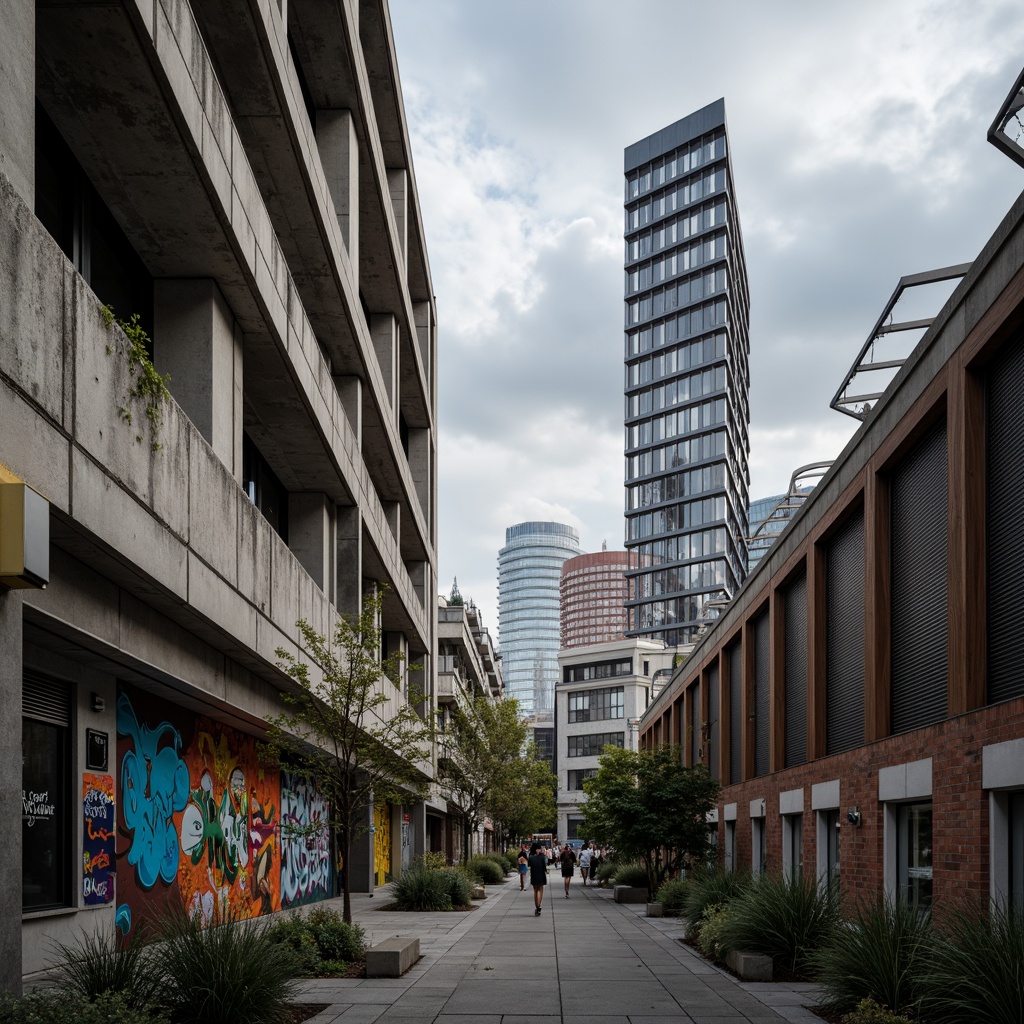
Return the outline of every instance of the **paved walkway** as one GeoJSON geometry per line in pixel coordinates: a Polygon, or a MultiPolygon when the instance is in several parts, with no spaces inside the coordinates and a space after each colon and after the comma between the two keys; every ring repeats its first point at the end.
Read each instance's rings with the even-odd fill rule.
{"type": "Polygon", "coordinates": [[[419,936],[421,960],[400,979],[314,979],[301,982],[297,1001],[331,1004],[308,1024],[582,1024],[765,1024],[782,1021],[815,1022],[820,1020],[803,1007],[817,998],[814,986],[742,983],[707,962],[677,940],[683,929],[678,919],[646,918],[643,907],[614,904],[611,891],[585,887],[575,878],[567,901],[560,880],[552,871],[540,918],[534,916],[532,890],[520,891],[517,879],[488,888],[488,898],[471,913],[419,914],[375,911],[389,899],[387,888],[352,897],[353,919],[365,929],[369,945],[397,935],[419,936]]]}

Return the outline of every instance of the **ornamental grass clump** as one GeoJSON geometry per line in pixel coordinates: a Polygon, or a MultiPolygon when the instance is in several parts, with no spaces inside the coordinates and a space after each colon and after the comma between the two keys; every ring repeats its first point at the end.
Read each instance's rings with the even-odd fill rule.
{"type": "Polygon", "coordinates": [[[810,957],[810,969],[824,992],[826,1005],[835,1012],[852,1011],[863,999],[870,999],[896,1013],[915,1014],[921,998],[925,976],[934,946],[930,917],[901,901],[894,902],[887,899],[859,906],[851,922],[834,929],[828,942],[810,957]]]}
{"type": "Polygon", "coordinates": [[[1024,911],[1019,907],[1011,906],[988,909],[961,908],[945,915],[932,948],[922,987],[921,1018],[936,1024],[963,1024],[982,1020],[998,1024],[1018,1024],[1024,1020],[1024,911]]]}
{"type": "Polygon", "coordinates": [[[399,879],[392,883],[392,894],[400,910],[414,912],[431,912],[451,910],[453,905],[450,893],[450,884],[445,873],[432,868],[414,867],[403,872],[399,879]]]}
{"type": "Polygon", "coordinates": [[[647,889],[649,884],[647,868],[643,864],[637,863],[620,864],[616,869],[613,876],[613,885],[647,889]]]}
{"type": "Polygon", "coordinates": [[[750,885],[752,880],[750,874],[742,872],[722,871],[715,869],[698,869],[691,873],[688,879],[688,890],[684,899],[683,913],[690,923],[691,931],[696,931],[707,907],[725,905],[742,894],[750,885]]]}
{"type": "Polygon", "coordinates": [[[52,947],[50,965],[62,987],[80,994],[90,1001],[107,992],[121,993],[132,1006],[157,1005],[163,997],[164,982],[160,965],[151,946],[145,946],[136,933],[126,939],[117,934],[103,931],[90,935],[83,931],[75,942],[70,944],[55,942],[52,947]]]}
{"type": "Polygon", "coordinates": [[[788,879],[775,875],[762,875],[729,902],[730,913],[721,931],[721,941],[726,952],[741,950],[772,957],[775,964],[798,974],[806,974],[811,954],[828,941],[839,920],[837,893],[834,887],[820,887],[813,878],[788,879]]]}
{"type": "Polygon", "coordinates": [[[453,908],[463,908],[471,905],[473,885],[471,879],[463,872],[453,868],[447,868],[439,872],[443,880],[453,908]]]}
{"type": "Polygon", "coordinates": [[[499,884],[505,879],[505,871],[492,859],[485,855],[477,855],[469,860],[467,867],[474,877],[484,884],[499,884]]]}
{"type": "Polygon", "coordinates": [[[689,882],[685,879],[674,879],[666,882],[657,890],[656,901],[662,904],[665,915],[677,915],[682,914],[689,889],[689,882]]]}

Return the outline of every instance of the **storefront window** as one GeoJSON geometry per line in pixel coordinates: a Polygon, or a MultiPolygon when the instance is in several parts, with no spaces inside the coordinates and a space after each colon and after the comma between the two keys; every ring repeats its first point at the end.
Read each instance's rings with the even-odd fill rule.
{"type": "Polygon", "coordinates": [[[922,911],[930,910],[932,900],[932,803],[902,805],[899,809],[898,855],[899,887],[900,897],[913,907],[922,911]]]}
{"type": "Polygon", "coordinates": [[[23,911],[36,911],[66,906],[70,903],[69,860],[69,792],[67,778],[68,728],[26,717],[23,721],[23,799],[22,844],[23,911]]]}

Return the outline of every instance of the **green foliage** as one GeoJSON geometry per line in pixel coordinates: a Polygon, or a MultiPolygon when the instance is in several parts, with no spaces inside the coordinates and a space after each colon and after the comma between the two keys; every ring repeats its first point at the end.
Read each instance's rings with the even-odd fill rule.
{"type": "Polygon", "coordinates": [[[833,931],[830,941],[810,957],[815,979],[822,987],[829,1005],[837,1011],[850,1011],[863,999],[869,998],[900,1013],[906,1011],[915,1012],[920,999],[922,982],[934,943],[929,919],[907,904],[886,899],[859,907],[851,923],[833,931]]]}
{"type": "Polygon", "coordinates": [[[648,873],[646,866],[640,863],[624,863],[618,865],[613,876],[613,884],[638,888],[649,888],[648,873]]]}
{"type": "Polygon", "coordinates": [[[683,912],[690,885],[687,879],[673,879],[663,883],[657,891],[656,901],[662,904],[664,913],[668,915],[679,915],[683,912]]]}
{"type": "MultiPolygon", "coordinates": [[[[912,1019],[904,1015],[895,1013],[871,999],[862,999],[853,1011],[843,1015],[841,1024],[913,1024],[912,1019]]],[[[982,1018],[971,1018],[974,1020],[982,1018]]]]}
{"type": "Polygon", "coordinates": [[[602,885],[609,885],[614,877],[617,866],[617,862],[612,858],[606,857],[599,866],[597,873],[597,880],[602,885]]]}
{"type": "Polygon", "coordinates": [[[548,763],[538,758],[535,746],[530,742],[525,751],[504,765],[500,783],[495,788],[488,806],[489,813],[502,834],[506,837],[553,831],[557,815],[556,798],[557,780],[548,763]]]}
{"type": "Polygon", "coordinates": [[[1024,911],[1012,905],[1006,908],[996,907],[986,912],[982,909],[960,908],[945,915],[941,930],[932,949],[922,988],[922,1017],[937,1024],[961,1024],[983,1020],[998,1024],[1018,1024],[1024,1020],[1024,911]]]}
{"type": "Polygon", "coordinates": [[[146,947],[136,934],[126,941],[114,934],[103,931],[90,935],[83,931],[73,944],[53,943],[50,965],[63,987],[91,1000],[108,991],[122,994],[131,1005],[146,1005],[159,1003],[163,989],[163,981],[159,964],[151,947],[146,947]]]}
{"type": "Polygon", "coordinates": [[[714,869],[701,868],[694,871],[689,877],[689,887],[684,899],[683,912],[693,927],[701,920],[707,907],[724,905],[739,896],[750,886],[752,879],[748,873],[740,872],[727,872],[714,869]]]}
{"type": "Polygon", "coordinates": [[[597,774],[583,783],[588,800],[582,807],[587,832],[603,845],[613,847],[622,858],[642,862],[647,869],[647,886],[654,891],[665,880],[693,864],[705,863],[711,850],[706,815],[715,805],[719,787],[704,766],[687,767],[683,765],[678,747],[661,747],[637,752],[609,747],[601,757],[597,774]]]}
{"type": "Polygon", "coordinates": [[[176,908],[162,920],[159,954],[168,984],[167,996],[172,1024],[277,1024],[284,1018],[293,986],[295,959],[287,946],[271,940],[268,925],[263,922],[226,917],[205,927],[197,915],[190,917],[183,908],[176,908]]]}
{"type": "Polygon", "coordinates": [[[721,941],[725,950],[747,950],[772,957],[774,961],[796,973],[804,973],[810,956],[829,939],[839,920],[837,893],[834,888],[819,887],[813,878],[787,879],[774,875],[761,875],[738,897],[729,902],[730,913],[721,931],[721,941]]]}
{"type": "Polygon", "coordinates": [[[444,856],[441,852],[427,851],[413,859],[413,865],[438,870],[446,869],[447,864],[444,856]]]}
{"type": "Polygon", "coordinates": [[[505,879],[505,872],[503,867],[498,865],[493,859],[485,855],[477,855],[470,859],[467,864],[469,871],[481,882],[485,884],[499,884],[505,879]]]}
{"type": "Polygon", "coordinates": [[[7,993],[0,994],[0,1024],[167,1024],[168,1018],[164,1013],[124,993],[110,992],[99,995],[93,1002],[82,993],[59,990],[30,993],[19,1000],[7,993]]]}
{"type": "Polygon", "coordinates": [[[705,956],[718,962],[723,958],[725,950],[722,941],[722,933],[728,922],[730,910],[730,904],[713,904],[706,907],[703,911],[696,929],[696,934],[698,947],[705,956]]]}
{"type": "MultiPolygon", "coordinates": [[[[296,685],[279,695],[287,710],[268,722],[268,739],[262,755],[270,762],[285,760],[302,775],[315,778],[331,809],[327,825],[336,829],[344,862],[349,863],[352,842],[368,828],[365,809],[371,800],[393,803],[408,802],[410,794],[423,795],[426,785],[425,767],[430,761],[433,727],[421,718],[414,707],[421,696],[411,690],[403,695],[398,685],[404,678],[402,654],[396,652],[381,660],[381,623],[386,586],[367,593],[359,617],[341,616],[329,640],[304,621],[297,623],[315,670],[283,649],[277,650],[281,665],[296,685]]],[[[351,924],[349,872],[344,872],[343,919],[351,924]]],[[[309,830],[320,830],[326,823],[317,821],[309,830]]],[[[290,835],[302,835],[304,830],[292,828],[290,835]]]]}
{"type": "Polygon", "coordinates": [[[430,912],[451,910],[453,906],[451,892],[452,884],[448,877],[448,873],[425,867],[413,867],[403,873],[392,885],[392,893],[400,910],[415,912],[430,912]]]}
{"type": "Polygon", "coordinates": [[[473,882],[465,872],[452,868],[446,868],[439,872],[447,887],[447,892],[453,908],[466,907],[471,905],[473,882]]]}
{"type": "MultiPolygon", "coordinates": [[[[152,451],[160,451],[159,435],[162,419],[162,405],[171,398],[167,386],[170,381],[170,374],[160,375],[148,355],[153,343],[141,325],[139,313],[135,313],[127,320],[117,319],[112,308],[103,305],[101,312],[105,328],[109,331],[115,321],[121,329],[127,342],[125,355],[133,382],[126,392],[125,401],[119,408],[119,415],[130,427],[134,419],[129,403],[140,402],[150,426],[152,451]]],[[[142,434],[136,436],[136,443],[142,443],[142,434]]],[[[108,344],[108,354],[115,350],[108,344]]]]}

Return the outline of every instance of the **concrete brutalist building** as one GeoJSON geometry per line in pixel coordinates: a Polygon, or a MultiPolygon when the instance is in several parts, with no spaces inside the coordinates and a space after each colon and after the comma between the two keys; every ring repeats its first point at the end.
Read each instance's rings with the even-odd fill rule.
{"type": "MultiPolygon", "coordinates": [[[[316,821],[327,809],[315,786],[259,764],[254,745],[283,685],[276,648],[302,656],[296,620],[329,634],[339,613],[356,613],[367,590],[386,583],[385,648],[402,650],[432,692],[436,623],[436,343],[435,308],[386,0],[187,3],[183,0],[8,5],[0,32],[0,576],[0,739],[9,754],[23,744],[22,830],[0,866],[0,983],[10,989],[44,966],[49,940],[116,928],[128,934],[169,894],[206,916],[226,904],[251,917],[335,894],[339,868],[328,841],[290,841],[279,827],[284,820],[316,821]],[[170,398],[151,423],[125,335],[104,310],[146,332],[135,338],[169,380],[170,398]]],[[[347,867],[355,891],[396,872],[426,843],[427,806],[374,807],[375,830],[347,867]]]]}

